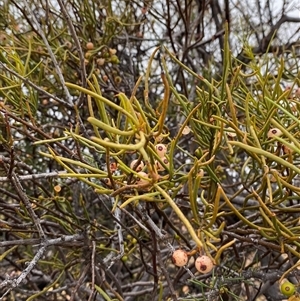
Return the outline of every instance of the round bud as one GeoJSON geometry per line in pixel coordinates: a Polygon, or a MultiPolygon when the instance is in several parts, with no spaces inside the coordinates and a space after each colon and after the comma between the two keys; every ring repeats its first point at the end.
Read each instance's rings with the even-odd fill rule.
{"type": "Polygon", "coordinates": [[[116,76],[114,79],[115,83],[119,85],[122,81],[122,78],[120,76],[116,76]]]}
{"type": "Polygon", "coordinates": [[[89,51],[85,53],[85,58],[88,59],[92,56],[92,53],[89,51]]]}
{"type": "Polygon", "coordinates": [[[48,99],[43,99],[42,102],[43,106],[44,106],[48,105],[49,101],[48,99]]]}
{"type": "Polygon", "coordinates": [[[234,129],[230,127],[226,129],[228,130],[226,133],[228,137],[228,138],[233,139],[237,136],[237,135],[234,129]]]}
{"type": "Polygon", "coordinates": [[[181,267],[187,264],[188,260],[188,256],[186,251],[179,249],[175,251],[174,251],[172,255],[172,261],[176,266],[181,267]]]}
{"type": "MultiPolygon", "coordinates": [[[[143,167],[144,169],[144,165],[143,161],[140,161],[139,165],[136,166],[135,170],[138,172],[142,171],[143,167]]],[[[133,169],[134,169],[135,166],[138,161],[136,158],[135,160],[133,160],[130,164],[130,168],[133,169]]]]}
{"type": "Polygon", "coordinates": [[[89,50],[93,50],[94,48],[94,44],[92,42],[88,42],[86,45],[86,48],[89,50]]]}
{"type": "Polygon", "coordinates": [[[157,153],[159,157],[162,157],[160,158],[164,157],[167,151],[167,149],[166,145],[162,144],[157,144],[155,147],[157,153]]]}
{"type": "Polygon", "coordinates": [[[110,170],[112,173],[116,171],[118,169],[118,165],[117,162],[111,162],[109,165],[110,170]]]}
{"type": "Polygon", "coordinates": [[[269,138],[278,137],[282,135],[282,133],[280,129],[276,128],[273,128],[269,130],[267,134],[268,139],[269,138]]]}
{"type": "Polygon", "coordinates": [[[112,185],[111,180],[109,178],[105,178],[104,181],[105,184],[109,187],[113,186],[112,185]]]}
{"type": "Polygon", "coordinates": [[[67,42],[66,40],[65,45],[68,49],[71,49],[72,47],[72,43],[68,41],[67,42]]]}
{"type": "Polygon", "coordinates": [[[115,55],[117,52],[117,50],[115,49],[111,49],[110,47],[109,52],[111,55],[115,55]]]}
{"type": "Polygon", "coordinates": [[[183,130],[182,131],[182,135],[187,135],[191,132],[191,128],[189,126],[185,126],[183,130]]]}
{"type": "Polygon", "coordinates": [[[127,262],[128,260],[128,256],[124,255],[121,259],[123,262],[127,262]]]}
{"type": "Polygon", "coordinates": [[[280,287],[280,290],[283,295],[287,296],[291,296],[295,293],[296,289],[294,284],[293,284],[287,280],[283,282],[282,283],[280,287]]]}
{"type": "Polygon", "coordinates": [[[61,191],[61,186],[60,185],[56,185],[55,187],[54,185],[54,190],[57,194],[58,193],[61,191]]]}
{"type": "Polygon", "coordinates": [[[103,58],[98,58],[96,61],[97,65],[99,66],[103,66],[105,63],[105,59],[103,58]]]}
{"type": "Polygon", "coordinates": [[[205,255],[202,255],[197,258],[195,262],[195,266],[196,268],[199,272],[204,274],[209,272],[213,269],[213,265],[214,266],[212,261],[211,258],[205,255]]]}
{"type": "MultiPolygon", "coordinates": [[[[165,167],[157,160],[156,159],[155,164],[158,172],[159,171],[164,171],[165,169],[165,167]]],[[[169,161],[166,157],[162,157],[161,160],[168,168],[169,166],[169,161]]]]}
{"type": "Polygon", "coordinates": [[[120,60],[119,62],[119,59],[117,55],[112,55],[110,60],[112,64],[119,64],[120,60]]]}
{"type": "Polygon", "coordinates": [[[204,175],[204,170],[202,169],[200,169],[197,175],[197,177],[201,177],[201,179],[204,175]]]}
{"type": "Polygon", "coordinates": [[[148,176],[148,174],[142,171],[138,172],[137,184],[146,184],[150,182],[147,180],[148,176]]]}

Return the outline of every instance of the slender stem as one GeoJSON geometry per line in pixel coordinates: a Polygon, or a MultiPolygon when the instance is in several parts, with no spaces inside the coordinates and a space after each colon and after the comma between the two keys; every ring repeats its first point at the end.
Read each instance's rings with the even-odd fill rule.
{"type": "Polygon", "coordinates": [[[202,249],[203,248],[203,244],[198,237],[193,227],[177,205],[168,194],[165,190],[162,189],[159,185],[155,184],[154,186],[161,194],[165,199],[171,207],[175,212],[179,218],[183,223],[186,227],[188,231],[197,245],[199,249],[202,249]]]}
{"type": "Polygon", "coordinates": [[[249,152],[252,153],[254,153],[265,156],[266,157],[294,171],[298,174],[300,174],[300,169],[296,167],[296,166],[277,156],[269,152],[262,149],[261,149],[247,145],[241,142],[233,141],[229,141],[228,143],[232,144],[244,149],[249,152]]]}

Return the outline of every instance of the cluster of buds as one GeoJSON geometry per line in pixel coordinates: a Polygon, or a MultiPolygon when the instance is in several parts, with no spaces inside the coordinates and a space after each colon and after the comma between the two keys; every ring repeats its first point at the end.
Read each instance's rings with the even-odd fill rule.
{"type": "MultiPolygon", "coordinates": [[[[161,143],[160,143],[155,146],[155,148],[156,152],[159,158],[159,160],[155,160],[155,167],[157,171],[158,172],[163,171],[167,168],[169,167],[169,161],[166,156],[167,150],[167,146],[161,143]]],[[[149,176],[145,170],[145,165],[143,161],[139,159],[135,159],[129,165],[131,169],[137,172],[138,176],[136,183],[141,185],[149,183],[149,179],[148,181],[149,176]]]]}
{"type": "MultiPolygon", "coordinates": [[[[204,274],[208,273],[213,269],[214,265],[212,260],[209,256],[205,255],[200,255],[195,261],[195,267],[197,271],[204,274]]],[[[188,262],[189,258],[188,257],[188,253],[181,249],[177,249],[179,250],[174,251],[172,255],[172,261],[176,266],[180,267],[185,266],[188,262]]]]}
{"type": "Polygon", "coordinates": [[[167,157],[166,158],[167,149],[166,145],[160,143],[156,145],[155,148],[156,151],[158,156],[159,156],[160,160],[155,160],[155,164],[157,171],[164,171],[166,166],[168,169],[169,165],[169,161],[167,157]]]}
{"type": "MultiPolygon", "coordinates": [[[[151,175],[147,173],[147,166],[140,157],[139,159],[135,159],[131,161],[129,165],[130,169],[136,172],[136,179],[135,183],[139,185],[145,185],[149,184],[150,180],[148,179],[153,177],[153,174],[151,175]]],[[[169,168],[169,163],[170,165],[168,158],[166,157],[167,153],[167,146],[164,144],[160,143],[155,145],[155,150],[158,158],[154,163],[154,171],[158,178],[160,177],[158,173],[159,172],[163,171],[169,168]]],[[[118,166],[117,163],[113,162],[114,163],[110,163],[109,168],[111,174],[113,174],[118,170],[118,166]]],[[[103,180],[107,186],[111,186],[111,181],[107,178],[103,180]]]]}
{"type": "Polygon", "coordinates": [[[143,170],[145,166],[144,162],[138,159],[134,159],[130,164],[130,168],[135,171],[136,171],[138,175],[136,183],[140,185],[146,184],[149,183],[148,176],[148,174],[144,171],[143,170]]]}

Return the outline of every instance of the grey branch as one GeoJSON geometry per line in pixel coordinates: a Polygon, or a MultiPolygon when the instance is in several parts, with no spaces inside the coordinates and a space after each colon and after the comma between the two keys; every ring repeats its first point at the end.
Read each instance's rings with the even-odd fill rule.
{"type": "MultiPolygon", "coordinates": [[[[59,172],[55,171],[55,172],[44,173],[36,174],[32,174],[20,176],[18,176],[18,180],[21,181],[28,181],[38,179],[44,178],[43,179],[55,177],[59,176],[61,173],[65,173],[63,172],[59,172]]],[[[0,182],[8,182],[12,180],[7,177],[0,177],[0,182]]]]}
{"type": "Polygon", "coordinates": [[[17,193],[24,204],[34,222],[35,225],[39,233],[40,238],[44,240],[46,239],[46,236],[42,227],[40,221],[39,217],[37,216],[31,205],[31,203],[28,197],[25,193],[23,188],[15,172],[12,172],[12,174],[11,181],[13,185],[17,192],[17,193]]]}
{"type": "Polygon", "coordinates": [[[20,285],[36,265],[41,258],[44,254],[48,246],[49,247],[50,246],[78,240],[82,240],[84,238],[83,234],[74,234],[76,235],[71,235],[63,236],[59,238],[47,240],[44,240],[39,246],[39,248],[36,254],[19,276],[15,279],[7,279],[0,283],[0,288],[7,287],[8,287],[7,291],[0,297],[0,300],[4,300],[2,299],[12,290],[20,285]]]}

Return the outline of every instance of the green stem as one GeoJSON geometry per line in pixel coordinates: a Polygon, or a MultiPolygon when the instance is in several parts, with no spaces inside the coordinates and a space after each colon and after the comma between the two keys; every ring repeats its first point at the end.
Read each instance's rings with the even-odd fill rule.
{"type": "Polygon", "coordinates": [[[146,141],[145,137],[143,133],[144,132],[139,132],[140,137],[141,139],[138,143],[134,144],[118,144],[113,142],[107,141],[103,139],[100,139],[96,137],[95,136],[91,137],[92,141],[93,141],[99,144],[104,147],[108,148],[112,148],[124,150],[129,150],[131,151],[136,150],[140,150],[145,145],[146,141]]]}
{"type": "Polygon", "coordinates": [[[165,190],[162,189],[159,185],[155,184],[154,185],[154,186],[160,193],[165,199],[171,207],[175,212],[179,218],[183,223],[186,227],[191,236],[199,248],[201,249],[203,248],[203,244],[198,237],[194,229],[187,218],[186,217],[182,212],[175,202],[172,199],[165,190]]]}
{"type": "Polygon", "coordinates": [[[244,149],[249,152],[265,156],[266,157],[294,171],[299,174],[300,174],[300,169],[295,166],[296,165],[291,164],[285,160],[269,152],[262,149],[261,149],[247,145],[241,142],[233,141],[229,141],[228,143],[232,144],[244,149]]]}
{"type": "Polygon", "coordinates": [[[123,131],[109,125],[93,117],[89,117],[87,120],[93,125],[94,125],[110,133],[122,136],[130,136],[134,135],[135,131],[131,130],[132,131],[123,131]]]}

